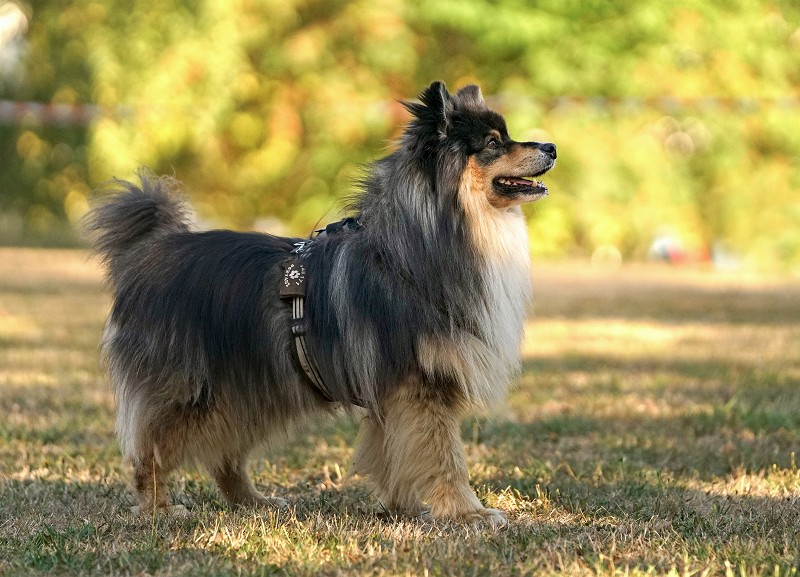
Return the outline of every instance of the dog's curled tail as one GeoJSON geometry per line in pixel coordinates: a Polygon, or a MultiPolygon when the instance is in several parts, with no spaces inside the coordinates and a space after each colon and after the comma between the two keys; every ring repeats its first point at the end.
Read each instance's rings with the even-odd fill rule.
{"type": "Polygon", "coordinates": [[[127,253],[142,241],[161,235],[189,231],[188,209],[177,193],[179,186],[175,179],[168,177],[157,177],[148,170],[142,168],[136,173],[141,183],[140,187],[131,182],[115,179],[104,188],[109,193],[102,196],[85,217],[84,228],[92,242],[93,251],[104,261],[113,268],[114,262],[127,253]]]}

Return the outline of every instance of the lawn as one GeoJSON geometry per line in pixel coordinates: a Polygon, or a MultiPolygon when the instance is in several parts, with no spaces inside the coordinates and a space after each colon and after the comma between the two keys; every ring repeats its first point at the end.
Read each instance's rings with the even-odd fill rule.
{"type": "Polygon", "coordinates": [[[114,402],[98,364],[97,344],[109,302],[96,265],[83,252],[1,249],[0,254],[0,575],[252,575],[660,575],[796,575],[800,558],[800,282],[642,265],[609,272],[581,265],[538,265],[535,271],[536,305],[528,328],[519,383],[505,405],[462,425],[473,486],[486,504],[507,511],[511,526],[501,530],[386,516],[359,479],[347,477],[357,425],[345,418],[311,425],[291,443],[260,455],[251,463],[256,481],[265,492],[289,499],[293,506],[283,511],[232,509],[221,503],[209,478],[197,470],[183,469],[171,482],[176,501],[190,508],[185,518],[137,518],[128,511],[133,502],[113,432],[114,402]]]}

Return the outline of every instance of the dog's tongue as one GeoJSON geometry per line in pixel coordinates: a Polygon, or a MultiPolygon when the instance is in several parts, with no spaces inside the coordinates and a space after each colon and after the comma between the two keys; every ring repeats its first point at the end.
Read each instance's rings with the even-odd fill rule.
{"type": "Polygon", "coordinates": [[[532,179],[528,179],[516,177],[505,177],[511,184],[521,186],[531,186],[537,183],[532,179]]]}

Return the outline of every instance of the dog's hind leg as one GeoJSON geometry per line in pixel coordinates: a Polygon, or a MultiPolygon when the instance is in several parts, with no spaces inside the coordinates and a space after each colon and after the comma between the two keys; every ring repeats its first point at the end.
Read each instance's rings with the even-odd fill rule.
{"type": "Polygon", "coordinates": [[[214,478],[221,493],[227,502],[233,505],[243,505],[247,506],[268,505],[280,508],[288,507],[288,501],[274,497],[266,497],[256,489],[246,471],[247,454],[234,457],[227,457],[218,465],[209,469],[214,478]]]}
{"type": "Polygon", "coordinates": [[[166,480],[172,466],[166,466],[152,449],[133,459],[133,473],[134,487],[140,504],[132,509],[135,514],[152,515],[165,510],[173,510],[168,505],[167,497],[166,480]]]}
{"type": "Polygon", "coordinates": [[[152,411],[144,414],[149,418],[135,420],[129,429],[118,429],[128,431],[131,435],[123,440],[124,451],[133,465],[134,488],[137,494],[139,505],[133,508],[134,513],[149,515],[162,512],[179,515],[186,515],[188,510],[182,505],[168,506],[167,480],[170,473],[185,460],[186,455],[187,423],[175,414],[152,411]]]}
{"type": "Polygon", "coordinates": [[[384,459],[386,466],[384,490],[397,503],[403,504],[419,500],[424,501],[430,508],[430,516],[434,518],[485,521],[494,526],[506,525],[507,520],[501,511],[484,507],[470,487],[464,448],[460,435],[460,421],[465,412],[463,403],[437,395],[422,382],[414,380],[408,382],[389,395],[384,404],[384,459]]]}

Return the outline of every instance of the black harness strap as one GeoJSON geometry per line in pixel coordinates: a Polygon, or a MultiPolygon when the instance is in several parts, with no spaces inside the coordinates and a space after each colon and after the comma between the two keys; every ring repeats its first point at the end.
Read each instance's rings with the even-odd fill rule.
{"type": "MultiPolygon", "coordinates": [[[[320,372],[305,338],[306,332],[306,323],[304,314],[307,285],[307,271],[303,256],[313,242],[324,235],[338,233],[344,230],[360,230],[363,226],[359,219],[354,217],[350,217],[338,222],[327,225],[324,229],[316,230],[317,236],[311,239],[297,243],[290,257],[283,263],[284,273],[279,293],[282,299],[291,300],[292,306],[292,312],[291,331],[294,337],[295,347],[295,359],[307,380],[325,400],[331,402],[335,401],[320,372]]],[[[355,405],[364,406],[358,399],[352,401],[355,405]]]]}
{"type": "Polygon", "coordinates": [[[294,337],[295,347],[295,359],[309,382],[326,400],[332,402],[333,398],[325,384],[309,350],[305,339],[306,329],[304,314],[304,304],[306,293],[306,283],[307,275],[305,266],[300,255],[296,253],[283,263],[284,273],[283,279],[280,289],[280,296],[284,299],[290,299],[292,303],[292,312],[291,331],[294,337]]]}

